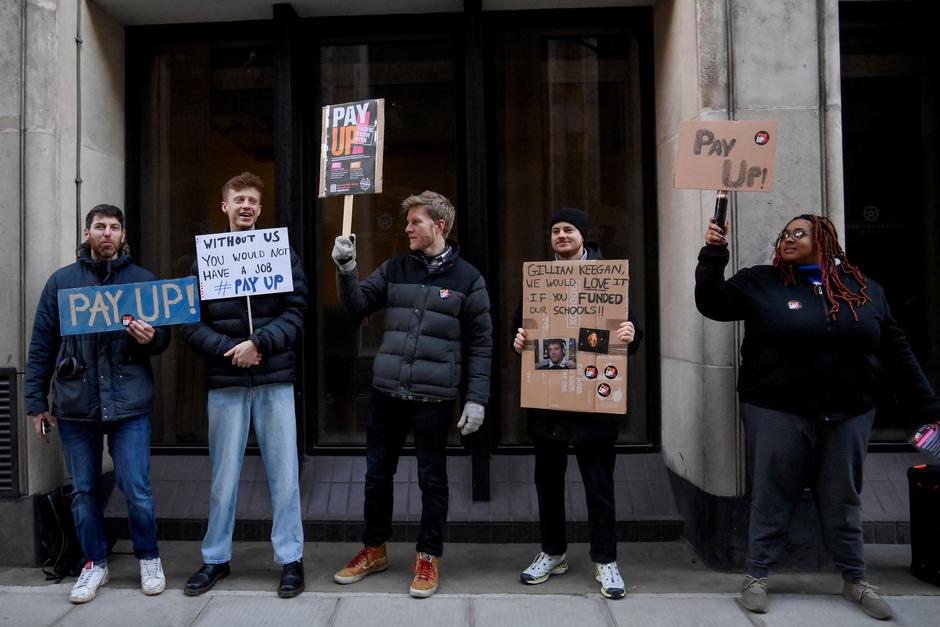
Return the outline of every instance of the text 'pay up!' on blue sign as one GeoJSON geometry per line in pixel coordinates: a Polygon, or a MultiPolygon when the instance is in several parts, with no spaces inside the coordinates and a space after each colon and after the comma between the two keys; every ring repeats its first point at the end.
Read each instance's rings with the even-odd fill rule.
{"type": "Polygon", "coordinates": [[[278,228],[209,234],[196,236],[196,246],[201,300],[250,296],[293,291],[290,251],[287,228],[278,228]]]}
{"type": "Polygon", "coordinates": [[[58,301],[61,336],[121,330],[133,320],[141,320],[153,326],[159,326],[194,322],[200,319],[195,276],[178,279],[58,290],[58,301]]]}

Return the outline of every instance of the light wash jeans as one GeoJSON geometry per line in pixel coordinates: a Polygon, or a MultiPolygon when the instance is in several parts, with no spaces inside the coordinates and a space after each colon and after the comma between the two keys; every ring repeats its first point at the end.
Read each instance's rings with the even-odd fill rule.
{"type": "Polygon", "coordinates": [[[212,472],[208,529],[202,545],[203,563],[220,564],[231,560],[237,493],[250,422],[252,421],[264,463],[272,502],[273,524],[271,537],[276,562],[283,564],[299,560],[303,554],[303,531],[300,504],[293,384],[286,383],[251,387],[232,387],[210,390],[208,394],[208,438],[212,472]]]}

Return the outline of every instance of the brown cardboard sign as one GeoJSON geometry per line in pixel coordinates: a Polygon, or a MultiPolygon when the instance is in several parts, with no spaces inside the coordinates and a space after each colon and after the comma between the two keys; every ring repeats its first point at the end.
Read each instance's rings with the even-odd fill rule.
{"type": "Polygon", "coordinates": [[[772,190],[774,178],[774,165],[778,123],[772,120],[722,121],[695,121],[681,122],[678,143],[678,151],[675,168],[674,187],[692,189],[767,192],[772,190]]]}
{"type": "Polygon", "coordinates": [[[528,262],[523,265],[523,326],[526,330],[527,340],[522,356],[520,402],[523,407],[583,412],[622,414],[626,412],[627,390],[627,344],[617,340],[616,329],[627,319],[628,303],[629,261],[625,260],[528,262]]]}
{"type": "Polygon", "coordinates": [[[375,193],[382,193],[385,119],[384,121],[384,99],[373,99],[347,103],[330,105],[322,107],[321,153],[320,160],[319,197],[375,193]]]}

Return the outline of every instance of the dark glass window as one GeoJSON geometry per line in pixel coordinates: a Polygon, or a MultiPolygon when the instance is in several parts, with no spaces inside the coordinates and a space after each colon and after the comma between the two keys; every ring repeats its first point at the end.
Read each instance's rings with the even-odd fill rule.
{"type": "MultiPolygon", "coordinates": [[[[188,40],[177,37],[160,38],[157,30],[153,39],[140,31],[132,31],[129,62],[138,91],[138,125],[129,144],[139,150],[139,177],[128,185],[131,206],[129,230],[137,235],[135,257],[161,279],[188,275],[194,258],[194,235],[227,230],[227,222],[221,210],[221,187],[229,178],[245,170],[253,171],[265,181],[259,228],[273,227],[276,204],[273,121],[275,75],[273,45],[262,29],[261,40],[207,41],[205,35],[188,40]]],[[[207,440],[206,403],[203,360],[187,345],[174,327],[172,345],[154,362],[157,391],[153,413],[152,444],[205,444],[207,440]]],[[[257,29],[246,25],[244,30],[258,37],[257,29]]]]}
{"type": "MultiPolygon", "coordinates": [[[[301,243],[310,288],[302,379],[297,382],[305,449],[364,446],[374,357],[383,333],[383,314],[352,322],[338,304],[331,250],[342,221],[343,198],[316,199],[320,106],[369,98],[385,98],[386,129],[383,193],[355,197],[354,218],[360,278],[365,278],[385,260],[408,251],[400,205],[403,198],[430,188],[451,198],[459,216],[451,236],[486,273],[495,325],[494,395],[486,417],[499,445],[525,444],[524,412],[518,406],[518,360],[508,349],[510,320],[521,297],[521,263],[549,257],[547,220],[559,206],[577,206],[591,214],[591,235],[608,257],[631,260],[631,309],[648,331],[656,315],[655,276],[652,214],[648,109],[641,95],[651,89],[648,62],[649,11],[619,11],[484,13],[480,50],[464,48],[464,17],[458,14],[303,20],[293,58],[300,80],[289,81],[294,93],[280,92],[276,67],[279,42],[273,41],[273,23],[128,28],[128,206],[136,258],[160,277],[187,275],[193,260],[195,234],[225,230],[219,188],[232,174],[251,169],[265,180],[261,227],[276,226],[276,189],[275,111],[285,120],[296,114],[304,134],[299,149],[303,206],[291,207],[292,242],[301,243]],[[298,106],[300,111],[278,110],[277,92],[298,106]],[[486,200],[475,214],[463,206],[469,196],[486,200]],[[469,182],[483,179],[485,188],[468,190],[469,182]],[[480,85],[467,81],[483,68],[480,85]]],[[[204,363],[175,333],[172,346],[155,363],[158,392],[154,415],[153,444],[206,446],[204,363]]],[[[657,442],[647,411],[657,374],[647,366],[656,360],[655,333],[629,364],[629,414],[622,424],[622,443],[657,442]]],[[[460,443],[453,429],[450,444],[460,443]]]]}
{"type": "MultiPolygon", "coordinates": [[[[454,50],[450,40],[423,39],[352,45],[331,45],[319,47],[320,101],[326,105],[370,98],[384,98],[386,114],[383,193],[354,196],[353,230],[357,237],[357,260],[360,279],[365,280],[386,258],[409,253],[400,204],[407,196],[429,189],[447,196],[460,209],[458,200],[457,119],[454,50]]],[[[337,300],[334,265],[328,256],[335,238],[342,231],[343,197],[319,199],[316,207],[317,235],[323,258],[318,264],[320,292],[316,302],[317,322],[318,398],[317,445],[364,445],[368,405],[372,392],[372,363],[383,335],[384,313],[378,312],[355,327],[337,300]]],[[[450,238],[458,237],[455,227],[450,238]]]]}
{"type": "MultiPolygon", "coordinates": [[[[522,262],[552,258],[548,225],[551,216],[562,207],[577,207],[587,212],[591,221],[587,240],[597,242],[605,258],[630,260],[629,306],[641,325],[657,312],[647,306],[647,226],[645,217],[641,111],[639,42],[633,33],[594,26],[585,28],[509,28],[496,37],[496,106],[492,113],[498,123],[494,150],[497,205],[495,220],[499,235],[500,279],[490,290],[500,314],[496,341],[509,346],[513,314],[521,301],[521,272],[522,262]]],[[[651,441],[647,427],[647,340],[629,362],[627,419],[621,420],[620,440],[626,444],[651,441]]],[[[496,365],[501,386],[501,444],[526,442],[524,411],[519,408],[519,361],[512,350],[496,365]]]]}
{"type": "MultiPolygon", "coordinates": [[[[940,77],[932,60],[937,58],[937,39],[926,11],[928,2],[840,2],[840,27],[846,239],[846,255],[868,275],[884,287],[892,312],[907,335],[935,391],[940,383],[940,248],[935,245],[940,236],[940,159],[936,144],[940,77]]],[[[872,441],[902,442],[909,436],[915,417],[904,417],[888,386],[884,387],[879,403],[872,441]]]]}

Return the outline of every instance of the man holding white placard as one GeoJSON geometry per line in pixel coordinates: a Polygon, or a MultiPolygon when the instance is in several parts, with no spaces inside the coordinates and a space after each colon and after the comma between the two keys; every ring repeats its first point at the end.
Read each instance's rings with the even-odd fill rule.
{"type": "Polygon", "coordinates": [[[229,233],[221,236],[197,238],[197,260],[192,272],[201,278],[201,321],[181,327],[185,340],[206,359],[208,380],[208,439],[212,470],[208,529],[202,545],[203,566],[187,581],[185,593],[191,597],[206,592],[229,573],[238,485],[250,423],[254,428],[265,466],[272,502],[273,523],[271,538],[277,563],[284,565],[277,594],[285,599],[300,594],[304,588],[302,520],[300,506],[293,381],[296,377],[294,347],[302,331],[306,299],[305,281],[300,259],[287,242],[275,239],[285,229],[254,230],[261,212],[262,181],[257,175],[245,171],[223,185],[221,207],[229,221],[229,233]],[[229,267],[233,254],[216,247],[246,241],[268,241],[268,247],[236,255],[252,260],[235,273],[229,267]],[[277,251],[289,252],[291,276],[270,275],[277,251]],[[211,256],[202,247],[211,248],[211,256]]]}

